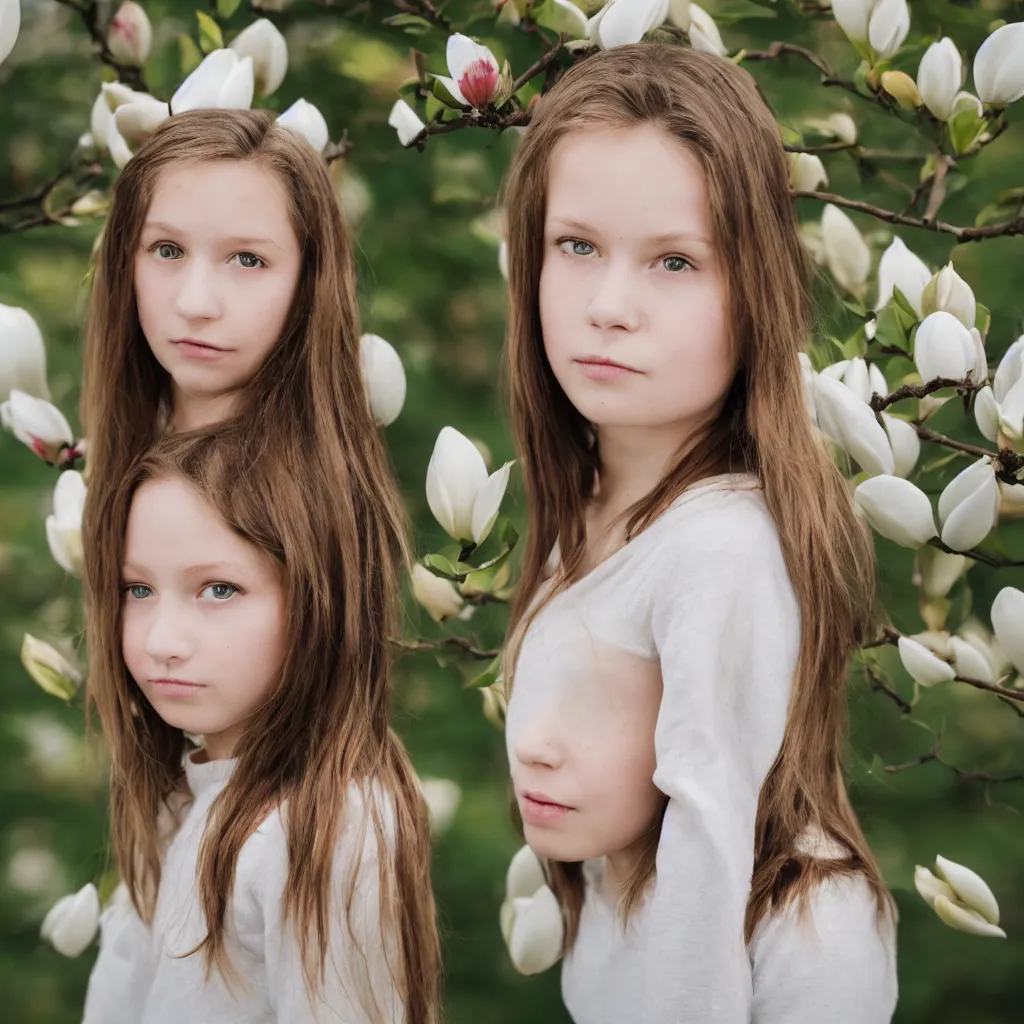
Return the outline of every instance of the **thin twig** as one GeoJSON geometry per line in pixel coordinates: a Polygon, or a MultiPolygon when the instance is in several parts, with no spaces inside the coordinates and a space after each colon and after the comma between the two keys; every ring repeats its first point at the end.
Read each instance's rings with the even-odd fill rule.
{"type": "Polygon", "coordinates": [[[743,51],[738,55],[740,64],[744,60],[755,61],[771,60],[786,55],[796,55],[811,63],[821,74],[820,83],[824,86],[841,88],[869,102],[888,107],[885,101],[881,99],[879,94],[864,94],[853,82],[841,79],[820,56],[808,49],[792,43],[775,41],[764,51],[743,51]]]}
{"type": "Polygon", "coordinates": [[[952,235],[960,242],[978,241],[998,237],[1024,235],[1024,214],[995,224],[979,226],[957,226],[940,221],[931,221],[894,212],[862,201],[851,199],[831,193],[812,191],[792,190],[791,194],[796,198],[813,199],[861,212],[891,224],[895,224],[952,235]]]}
{"type": "Polygon", "coordinates": [[[889,684],[879,675],[869,667],[865,665],[865,673],[873,691],[882,692],[894,702],[903,714],[910,714],[914,708],[889,684]]]}
{"type": "Polygon", "coordinates": [[[420,637],[414,640],[402,640],[397,642],[397,646],[404,651],[411,652],[436,651],[451,648],[478,660],[492,661],[500,653],[500,649],[486,649],[475,647],[467,640],[460,637],[451,636],[431,641],[420,637]]]}
{"type": "Polygon", "coordinates": [[[962,379],[948,378],[935,378],[919,385],[905,385],[886,396],[874,394],[869,403],[874,411],[880,412],[899,401],[910,398],[921,399],[946,388],[956,388],[961,395],[971,391],[981,390],[985,384],[974,384],[969,376],[962,379]]]}
{"type": "Polygon", "coordinates": [[[941,737],[930,751],[906,763],[895,765],[886,765],[884,769],[887,774],[894,774],[932,762],[937,763],[953,772],[957,777],[967,781],[973,781],[989,783],[1003,783],[1024,781],[1024,772],[1001,776],[997,776],[982,772],[964,770],[944,760],[941,756],[941,737]]]}
{"type": "Polygon", "coordinates": [[[413,14],[426,20],[446,33],[451,33],[451,24],[431,0],[393,0],[395,8],[402,13],[413,14]]]}

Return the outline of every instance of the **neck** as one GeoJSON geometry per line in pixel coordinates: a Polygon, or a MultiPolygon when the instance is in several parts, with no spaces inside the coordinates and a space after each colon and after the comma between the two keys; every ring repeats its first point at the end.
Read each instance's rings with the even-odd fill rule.
{"type": "Polygon", "coordinates": [[[175,386],[172,389],[172,401],[171,428],[176,433],[200,429],[222,422],[234,414],[236,404],[236,396],[233,392],[213,395],[197,395],[183,392],[175,386]]]}
{"type": "Polygon", "coordinates": [[[612,513],[618,514],[651,492],[667,473],[691,431],[675,423],[660,427],[597,427],[601,466],[598,505],[612,513]]]}
{"type": "Polygon", "coordinates": [[[601,883],[601,887],[605,894],[616,899],[622,894],[623,887],[638,865],[643,849],[644,840],[642,839],[625,849],[605,856],[601,883]]]}

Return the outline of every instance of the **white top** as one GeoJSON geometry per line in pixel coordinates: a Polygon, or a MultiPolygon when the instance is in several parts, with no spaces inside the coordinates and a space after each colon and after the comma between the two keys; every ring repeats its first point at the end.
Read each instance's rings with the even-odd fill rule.
{"type": "Polygon", "coordinates": [[[101,919],[101,948],[89,981],[83,1024],[319,1024],[327,1021],[360,1024],[374,1019],[364,1007],[365,994],[372,991],[386,1022],[404,1020],[401,1003],[383,956],[379,915],[376,847],[373,827],[368,821],[352,914],[352,927],[366,960],[356,953],[344,919],[344,899],[364,805],[356,785],[349,792],[335,856],[332,882],[337,909],[330,915],[331,933],[321,1000],[314,1010],[305,989],[297,941],[281,927],[281,903],[287,875],[286,838],[279,810],[273,811],[243,845],[238,859],[235,884],[226,919],[226,949],[239,980],[229,988],[218,970],[207,981],[203,954],[184,955],[206,937],[206,927],[196,888],[197,857],[211,805],[230,777],[235,761],[225,760],[196,764],[186,757],[185,771],[192,798],[166,851],[153,924],[147,927],[136,913],[122,885],[101,919]]]}
{"type": "MultiPolygon", "coordinates": [[[[851,929],[845,952],[831,947],[790,975],[777,966],[784,957],[766,955],[753,969],[743,938],[745,911],[753,867],[755,819],[760,788],[781,746],[800,643],[800,613],[773,521],[753,475],[724,474],[687,489],[659,519],[544,607],[523,637],[509,715],[518,702],[521,721],[531,717],[522,704],[532,701],[554,714],[560,689],[569,715],[584,685],[596,700],[621,677],[623,655],[659,662],[664,691],[655,730],[656,785],[669,799],[658,849],[655,881],[628,934],[610,926],[596,900],[586,899],[577,942],[563,966],[563,996],[576,1024],[690,1024],[822,1021],[810,982],[826,990],[854,959],[876,973],[879,988],[889,984],[891,956],[880,957],[873,938],[851,929]],[[794,1003],[808,992],[811,1009],[794,1003]]],[[[819,901],[823,921],[861,913],[859,901],[834,900],[829,892],[819,901]]],[[[888,1020],[866,1005],[877,996],[864,992],[864,1009],[836,1017],[850,1024],[888,1020]]],[[[804,942],[789,929],[764,935],[765,950],[804,942]]],[[[843,928],[829,932],[841,945],[843,928]]]]}

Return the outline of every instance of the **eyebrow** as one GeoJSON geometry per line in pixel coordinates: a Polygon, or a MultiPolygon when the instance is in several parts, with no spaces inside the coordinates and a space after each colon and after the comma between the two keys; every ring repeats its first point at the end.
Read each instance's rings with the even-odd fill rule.
{"type": "MultiPolygon", "coordinates": [[[[655,245],[660,245],[674,241],[695,242],[711,248],[713,243],[702,235],[684,231],[668,231],[645,239],[645,242],[655,245]]],[[[569,230],[578,231],[582,234],[600,234],[593,227],[584,223],[570,218],[552,217],[552,222],[569,230]]]]}
{"type": "MultiPolygon", "coordinates": [[[[221,240],[233,245],[250,245],[258,247],[271,246],[277,248],[282,248],[272,239],[260,236],[230,236],[221,240]]],[[[187,236],[187,232],[180,228],[163,222],[155,221],[147,221],[143,226],[143,231],[154,230],[181,237],[187,236]]]]}
{"type": "MultiPolygon", "coordinates": [[[[213,576],[219,574],[234,574],[242,572],[242,567],[229,562],[211,562],[201,564],[191,565],[181,570],[181,575],[187,578],[213,576]]],[[[131,563],[126,563],[121,571],[124,576],[145,575],[145,570],[131,563]]]]}

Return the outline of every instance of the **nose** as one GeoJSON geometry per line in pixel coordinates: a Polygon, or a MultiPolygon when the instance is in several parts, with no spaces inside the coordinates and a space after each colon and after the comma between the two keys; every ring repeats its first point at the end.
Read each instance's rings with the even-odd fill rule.
{"type": "Polygon", "coordinates": [[[192,652],[192,645],[184,617],[169,603],[160,602],[152,611],[145,638],[144,649],[147,655],[155,662],[161,665],[168,666],[186,661],[192,652]]]}
{"type": "Polygon", "coordinates": [[[537,723],[521,731],[512,743],[514,759],[524,767],[558,770],[565,763],[565,753],[561,743],[541,724],[537,723]]]}
{"type": "Polygon", "coordinates": [[[217,276],[213,267],[201,259],[194,257],[186,260],[179,273],[178,281],[179,286],[175,299],[176,313],[187,321],[215,319],[219,315],[220,309],[217,285],[217,276]]]}
{"type": "Polygon", "coordinates": [[[633,332],[640,326],[639,281],[634,278],[625,262],[608,259],[604,263],[603,272],[592,276],[593,288],[587,306],[587,316],[592,325],[603,330],[619,329],[633,332]]]}

